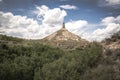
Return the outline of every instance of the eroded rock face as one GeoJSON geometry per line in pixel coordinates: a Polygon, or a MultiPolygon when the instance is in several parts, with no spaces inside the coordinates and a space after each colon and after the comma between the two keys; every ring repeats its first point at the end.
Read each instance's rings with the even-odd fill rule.
{"type": "Polygon", "coordinates": [[[110,60],[111,64],[109,65],[112,66],[114,70],[115,74],[116,75],[118,79],[120,79],[120,75],[119,77],[120,71],[120,31],[116,33],[112,36],[111,37],[111,38],[106,39],[102,42],[103,48],[104,46],[103,53],[103,54],[105,58],[110,60]]]}
{"type": "Polygon", "coordinates": [[[61,29],[54,33],[50,35],[43,39],[46,41],[47,41],[55,46],[57,46],[61,48],[70,48],[70,49],[74,48],[78,46],[84,46],[89,43],[88,42],[88,41],[85,40],[80,38],[79,36],[72,33],[67,30],[63,24],[63,27],[61,29]]]}
{"type": "Polygon", "coordinates": [[[61,41],[66,40],[64,41],[70,40],[79,41],[81,38],[78,36],[68,31],[67,29],[63,28],[58,31],[54,33],[47,37],[45,38],[48,40],[54,40],[61,41]]]}
{"type": "Polygon", "coordinates": [[[112,38],[109,38],[103,41],[102,44],[106,49],[110,49],[115,50],[116,49],[120,49],[120,31],[116,33],[112,36],[110,37],[112,38]]]}
{"type": "Polygon", "coordinates": [[[104,46],[109,49],[114,49],[112,50],[116,49],[120,49],[120,42],[118,41],[119,42],[114,42],[104,46]]]}

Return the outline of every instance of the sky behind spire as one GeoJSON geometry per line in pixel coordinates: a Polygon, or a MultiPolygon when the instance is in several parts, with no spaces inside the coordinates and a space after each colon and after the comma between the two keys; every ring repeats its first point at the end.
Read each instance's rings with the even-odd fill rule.
{"type": "Polygon", "coordinates": [[[56,31],[60,29],[63,22],[63,20],[66,24],[66,28],[70,31],[78,35],[83,38],[87,39],[87,40],[91,41],[95,40],[100,41],[116,32],[120,30],[120,0],[0,0],[0,33],[13,36],[30,39],[39,39],[43,38],[56,31]]]}

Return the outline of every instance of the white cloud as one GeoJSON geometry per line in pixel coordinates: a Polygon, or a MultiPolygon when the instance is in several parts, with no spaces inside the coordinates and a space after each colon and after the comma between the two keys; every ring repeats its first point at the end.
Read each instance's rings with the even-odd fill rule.
{"type": "Polygon", "coordinates": [[[109,23],[106,27],[107,28],[99,29],[95,30],[92,34],[93,36],[93,40],[101,41],[102,40],[109,37],[114,33],[120,30],[120,24],[113,23],[109,23]]]}
{"type": "MultiPolygon", "coordinates": [[[[10,35],[24,38],[29,38],[27,39],[32,38],[38,37],[37,36],[36,32],[37,34],[40,30],[41,29],[38,23],[32,19],[25,17],[27,16],[22,16],[18,15],[16,16],[9,12],[10,13],[6,13],[0,12],[0,33],[1,31],[5,33],[3,34],[10,35]]],[[[42,34],[42,31],[41,32],[42,34]]]]}
{"type": "Polygon", "coordinates": [[[34,12],[36,14],[40,14],[38,15],[44,16],[44,14],[50,9],[45,5],[41,5],[43,6],[36,6],[37,11],[36,9],[34,12]]]}
{"type": "Polygon", "coordinates": [[[115,18],[111,16],[112,17],[107,17],[102,20],[103,23],[107,24],[115,22],[115,18]]]}
{"type": "Polygon", "coordinates": [[[115,17],[117,18],[113,17],[108,17],[104,18],[101,22],[101,26],[104,26],[104,28],[100,28],[97,24],[96,26],[98,26],[98,28],[92,32],[88,33],[90,32],[86,32],[81,36],[84,38],[90,41],[101,41],[106,38],[108,38],[115,33],[119,31],[120,31],[120,24],[119,19],[120,21],[120,16],[115,17]]]}
{"type": "Polygon", "coordinates": [[[49,9],[47,6],[43,5],[39,7],[37,6],[36,8],[37,10],[33,12],[42,17],[42,23],[40,24],[39,25],[37,21],[30,18],[25,17],[27,16],[13,15],[13,14],[9,12],[9,13],[0,12],[0,32],[4,34],[18,37],[25,38],[29,39],[42,38],[54,32],[60,28],[61,26],[62,21],[63,23],[64,17],[68,14],[63,10],[62,10],[59,8],[49,9]]]}
{"type": "MultiPolygon", "coordinates": [[[[64,18],[67,14],[65,10],[61,10],[60,8],[55,8],[51,9],[48,7],[44,5],[40,6],[36,6],[37,11],[34,11],[34,13],[42,17],[39,18],[42,18],[41,24],[37,24],[39,23],[37,21],[30,18],[25,17],[27,16],[13,15],[13,14],[9,12],[9,13],[0,12],[0,32],[4,34],[18,37],[30,39],[39,39],[44,37],[58,30],[63,26],[61,25],[64,20],[64,18]]],[[[81,37],[90,41],[96,40],[99,41],[103,40],[105,38],[109,37],[114,33],[120,30],[120,15],[116,17],[107,17],[101,20],[100,24],[91,24],[87,21],[85,20],[81,20],[71,21],[66,23],[66,28],[70,31],[80,36],[81,37]]]]}
{"type": "Polygon", "coordinates": [[[116,17],[116,18],[111,16],[109,17],[104,18],[102,21],[102,23],[108,25],[106,24],[113,23],[120,24],[120,15],[116,17]]]}
{"type": "Polygon", "coordinates": [[[88,22],[84,20],[78,20],[76,21],[71,21],[67,23],[66,24],[66,28],[70,31],[78,35],[82,34],[83,33],[85,29],[88,24],[88,22]]]}
{"type": "Polygon", "coordinates": [[[74,9],[72,10],[77,9],[77,7],[73,5],[61,5],[58,7],[65,9],[74,9]]]}
{"type": "Polygon", "coordinates": [[[40,6],[35,7],[37,8],[37,10],[33,12],[35,13],[40,16],[41,16],[42,19],[43,17],[42,23],[46,25],[46,26],[50,26],[53,27],[57,25],[57,24],[61,24],[64,20],[64,18],[67,14],[65,10],[60,10],[62,9],[58,8],[51,9],[44,5],[40,6]]]}
{"type": "Polygon", "coordinates": [[[104,7],[108,6],[107,7],[119,8],[120,6],[120,0],[99,0],[100,4],[99,2],[99,6],[104,7]]]}
{"type": "Polygon", "coordinates": [[[1,3],[3,1],[1,0],[0,0],[1,3]]]}
{"type": "Polygon", "coordinates": [[[78,35],[83,38],[88,40],[89,41],[101,41],[106,38],[108,38],[113,34],[119,31],[120,29],[120,21],[119,23],[120,19],[120,16],[114,17],[110,16],[112,17],[107,17],[103,19],[102,19],[100,24],[91,24],[89,23],[85,20],[81,20],[71,21],[67,23],[66,24],[66,28],[70,31],[78,35]]]}
{"type": "Polygon", "coordinates": [[[119,5],[120,4],[120,0],[105,0],[107,3],[107,5],[119,5]]]}
{"type": "Polygon", "coordinates": [[[38,15],[39,15],[39,18],[43,19],[41,20],[42,24],[46,30],[45,33],[46,35],[50,34],[54,32],[62,27],[61,25],[64,21],[64,18],[67,14],[65,10],[61,10],[60,8],[55,8],[51,9],[45,5],[41,5],[43,6],[36,6],[36,9],[38,9],[33,12],[38,15]]]}

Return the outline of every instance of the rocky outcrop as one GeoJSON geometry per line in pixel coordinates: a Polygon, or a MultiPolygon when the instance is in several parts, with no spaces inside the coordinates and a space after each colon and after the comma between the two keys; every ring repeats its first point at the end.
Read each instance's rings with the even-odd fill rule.
{"type": "Polygon", "coordinates": [[[74,34],[70,32],[66,29],[64,23],[63,26],[61,29],[54,33],[50,35],[43,39],[45,41],[47,42],[45,43],[51,44],[58,47],[65,49],[72,49],[79,46],[86,46],[88,43],[89,42],[85,40],[80,38],[79,36],[74,34]]]}
{"type": "Polygon", "coordinates": [[[120,31],[116,33],[112,36],[110,37],[112,38],[109,38],[105,39],[102,43],[103,47],[106,47],[104,48],[115,50],[116,49],[120,49],[120,31]]]}

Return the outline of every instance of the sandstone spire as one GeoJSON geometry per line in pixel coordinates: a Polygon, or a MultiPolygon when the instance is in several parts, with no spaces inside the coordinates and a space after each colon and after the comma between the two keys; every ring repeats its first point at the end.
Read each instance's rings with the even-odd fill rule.
{"type": "Polygon", "coordinates": [[[65,28],[65,23],[63,22],[62,28],[65,28]]]}
{"type": "Polygon", "coordinates": [[[79,36],[72,33],[68,31],[65,27],[65,23],[63,23],[62,26],[62,28],[54,33],[44,38],[44,42],[45,41],[49,44],[60,47],[64,49],[69,49],[74,48],[78,46],[85,46],[88,42],[85,40],[80,38],[79,36]]]}

